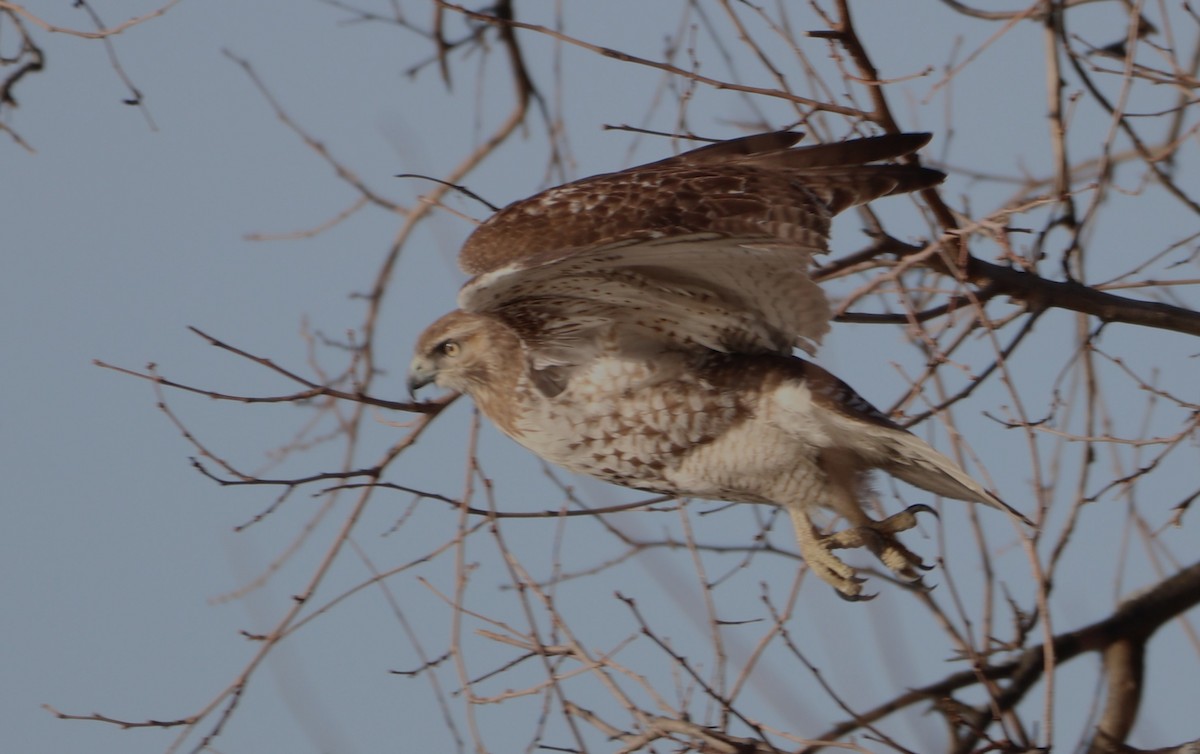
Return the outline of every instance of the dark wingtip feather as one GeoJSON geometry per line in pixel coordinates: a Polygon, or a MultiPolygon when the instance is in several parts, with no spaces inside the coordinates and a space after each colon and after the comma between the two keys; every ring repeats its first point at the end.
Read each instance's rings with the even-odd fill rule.
{"type": "Polygon", "coordinates": [[[797,131],[777,131],[757,134],[709,144],[650,164],[649,166],[665,166],[675,164],[683,164],[694,165],[738,161],[755,155],[785,153],[804,137],[804,133],[797,131]]]}
{"type": "Polygon", "coordinates": [[[913,133],[888,134],[796,148],[772,155],[770,159],[788,167],[798,169],[859,166],[884,161],[890,161],[913,153],[930,142],[932,133],[913,133]]]}
{"type": "Polygon", "coordinates": [[[803,132],[785,130],[752,135],[706,145],[641,167],[659,167],[679,164],[700,165],[727,162],[799,169],[860,166],[877,162],[893,160],[913,153],[929,143],[933,134],[926,132],[915,132],[874,136],[800,147],[794,147],[804,136],[803,132]]]}

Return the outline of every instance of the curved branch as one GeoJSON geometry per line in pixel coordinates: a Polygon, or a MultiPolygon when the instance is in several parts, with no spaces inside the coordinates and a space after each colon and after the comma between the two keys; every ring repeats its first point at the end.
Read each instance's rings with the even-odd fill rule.
{"type": "Polygon", "coordinates": [[[1009,267],[987,262],[969,255],[965,265],[965,274],[974,284],[986,287],[991,295],[1004,295],[1023,301],[1033,310],[1060,308],[1087,314],[1107,323],[1112,322],[1144,326],[1200,336],[1200,313],[1184,308],[1161,303],[1127,298],[1103,292],[1074,281],[1056,281],[1009,267]]]}
{"type": "Polygon", "coordinates": [[[443,0],[436,0],[439,6],[459,13],[471,19],[512,29],[521,29],[534,32],[615,60],[656,69],[720,90],[734,91],[776,98],[821,111],[855,117],[862,115],[859,110],[797,95],[782,90],[751,86],[715,79],[664,62],[654,61],[611,48],[593,44],[540,25],[522,22],[507,18],[498,13],[494,15],[477,12],[443,0]]]}
{"type": "MultiPolygon", "coordinates": [[[[1094,651],[1104,653],[1117,643],[1128,642],[1143,647],[1152,635],[1168,621],[1183,614],[1200,603],[1200,561],[1167,579],[1124,600],[1109,617],[1085,627],[1055,637],[1053,644],[1054,654],[1059,665],[1084,653],[1094,651]]],[[[1002,710],[1009,709],[1022,699],[1027,691],[1043,676],[1044,644],[1026,648],[1016,659],[1003,664],[972,669],[955,673],[937,682],[911,690],[871,710],[862,712],[853,719],[837,724],[815,738],[824,741],[835,740],[904,708],[923,702],[945,698],[955,691],[972,686],[986,680],[1010,680],[995,704],[1002,710]]],[[[958,751],[970,751],[977,734],[973,734],[957,746],[958,751]]],[[[1133,703],[1132,715],[1136,716],[1137,699],[1125,699],[1133,703]]],[[[815,746],[803,750],[804,754],[811,754],[821,747],[815,746]]]]}
{"type": "Polygon", "coordinates": [[[87,31],[54,25],[31,12],[21,4],[0,0],[0,10],[21,16],[34,25],[50,33],[61,33],[87,39],[102,39],[116,35],[145,22],[163,15],[180,2],[180,0],[170,0],[163,5],[156,9],[132,18],[114,26],[101,28],[95,31],[87,31]]]}

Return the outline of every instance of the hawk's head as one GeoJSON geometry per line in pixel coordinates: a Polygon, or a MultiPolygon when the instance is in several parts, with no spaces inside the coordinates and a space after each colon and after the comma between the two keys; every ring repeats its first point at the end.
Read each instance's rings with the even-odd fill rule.
{"type": "Polygon", "coordinates": [[[434,322],[420,336],[415,347],[415,355],[410,365],[407,382],[410,393],[432,382],[443,388],[473,395],[482,390],[495,387],[504,365],[521,361],[512,359],[513,350],[520,351],[520,342],[514,333],[495,319],[486,316],[459,311],[453,311],[434,322]]]}

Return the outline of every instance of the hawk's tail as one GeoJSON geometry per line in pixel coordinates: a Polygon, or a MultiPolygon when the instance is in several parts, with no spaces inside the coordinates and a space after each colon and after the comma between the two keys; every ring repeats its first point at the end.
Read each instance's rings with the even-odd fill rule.
{"type": "Polygon", "coordinates": [[[910,432],[902,432],[892,438],[894,445],[892,456],[880,468],[898,479],[933,493],[956,499],[982,503],[1007,512],[1016,517],[1029,526],[1034,526],[1032,521],[985,489],[956,463],[910,432]]]}

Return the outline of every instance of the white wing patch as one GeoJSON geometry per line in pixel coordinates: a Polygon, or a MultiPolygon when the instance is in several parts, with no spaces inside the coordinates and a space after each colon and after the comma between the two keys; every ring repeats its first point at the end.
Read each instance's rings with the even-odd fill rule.
{"type": "Polygon", "coordinates": [[[807,274],[812,254],[823,250],[767,239],[738,239],[708,233],[688,236],[622,242],[590,249],[575,249],[531,257],[474,278],[459,293],[459,307],[465,311],[496,314],[523,332],[535,366],[582,363],[597,337],[615,325],[632,346],[640,341],[675,348],[700,347],[721,352],[764,352],[790,354],[794,345],[811,352],[829,329],[830,309],[826,296],[807,274]]]}

